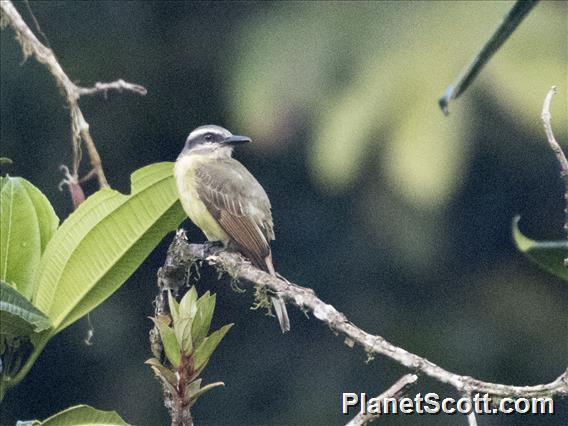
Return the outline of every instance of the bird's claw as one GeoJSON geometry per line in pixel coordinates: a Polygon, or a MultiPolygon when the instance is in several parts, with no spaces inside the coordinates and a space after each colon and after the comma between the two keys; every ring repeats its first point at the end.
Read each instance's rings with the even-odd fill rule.
{"type": "Polygon", "coordinates": [[[225,247],[222,241],[205,241],[203,245],[204,245],[205,252],[209,252],[213,250],[211,249],[217,249],[225,247]]]}

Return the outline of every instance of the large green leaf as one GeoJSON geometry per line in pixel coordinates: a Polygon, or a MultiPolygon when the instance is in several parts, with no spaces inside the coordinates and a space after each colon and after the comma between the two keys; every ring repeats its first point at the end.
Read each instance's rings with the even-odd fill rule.
{"type": "Polygon", "coordinates": [[[59,220],[47,198],[34,186],[23,178],[15,177],[0,177],[0,279],[10,283],[15,286],[17,290],[27,298],[31,299],[35,283],[35,278],[40,261],[41,254],[53,234],[57,228],[59,220]]]}
{"type": "Polygon", "coordinates": [[[53,207],[47,198],[39,189],[23,178],[19,178],[30,199],[34,206],[38,221],[40,237],[40,248],[42,253],[43,253],[48,243],[57,229],[59,224],[59,219],[54,210],[53,207]]]}
{"type": "Polygon", "coordinates": [[[516,216],[513,222],[513,238],[518,250],[525,254],[527,257],[549,272],[563,279],[568,281],[568,266],[564,263],[568,256],[568,241],[535,241],[530,239],[523,235],[518,226],[520,217],[516,216]]]}
{"type": "Polygon", "coordinates": [[[132,195],[125,195],[110,189],[102,189],[87,199],[61,226],[46,249],[40,265],[39,285],[34,298],[34,304],[49,316],[56,333],[92,310],[118,289],[137,268],[166,234],[176,229],[186,216],[179,202],[172,173],[173,163],[166,162],[148,165],[132,174],[132,195]]]}
{"type": "Polygon", "coordinates": [[[36,308],[21,294],[5,282],[0,281],[0,335],[5,335],[17,337],[23,337],[28,336],[33,333],[38,333],[51,327],[49,320],[43,313],[36,308]]]}
{"type": "Polygon", "coordinates": [[[104,411],[98,410],[86,405],[79,405],[71,407],[56,414],[43,421],[38,421],[18,422],[17,426],[79,426],[83,425],[87,426],[129,426],[115,411],[104,411]]]}

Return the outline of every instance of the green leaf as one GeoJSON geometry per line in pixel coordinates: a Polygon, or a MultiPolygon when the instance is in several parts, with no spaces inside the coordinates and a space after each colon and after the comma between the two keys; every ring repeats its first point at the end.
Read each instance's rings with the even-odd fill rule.
{"type": "Polygon", "coordinates": [[[192,352],[193,346],[192,338],[191,333],[193,318],[189,317],[180,317],[177,322],[173,323],[174,332],[178,343],[180,347],[184,354],[188,355],[192,352]]]}
{"type": "Polygon", "coordinates": [[[200,396],[216,387],[225,386],[225,382],[215,382],[206,385],[199,389],[194,393],[190,395],[191,405],[195,404],[195,403],[200,396]]]}
{"type": "Polygon", "coordinates": [[[46,250],[40,265],[39,285],[33,303],[49,316],[57,333],[95,308],[119,288],[137,268],[166,234],[176,229],[186,216],[179,202],[173,174],[173,162],[151,164],[132,173],[132,195],[125,195],[110,189],[102,189],[87,199],[59,228],[46,250]]]}
{"type": "Polygon", "coordinates": [[[225,335],[234,324],[228,324],[219,329],[203,340],[201,344],[196,350],[194,356],[194,360],[195,370],[201,370],[205,367],[208,362],[210,357],[225,335]]]}
{"type": "Polygon", "coordinates": [[[19,292],[28,299],[32,297],[35,285],[35,278],[40,262],[41,254],[57,227],[59,220],[47,198],[34,186],[23,178],[15,177],[0,177],[0,279],[13,284],[19,292]]]}
{"type": "Polygon", "coordinates": [[[38,221],[40,236],[40,244],[41,252],[43,253],[48,243],[51,239],[59,226],[59,219],[47,197],[36,187],[26,180],[22,178],[22,183],[30,199],[34,206],[38,221]]]}
{"type": "Polygon", "coordinates": [[[163,321],[159,319],[153,319],[155,323],[159,330],[160,334],[165,353],[167,358],[174,368],[178,368],[181,362],[180,346],[176,337],[174,330],[170,327],[163,321]]]}
{"type": "MultiPolygon", "coordinates": [[[[50,417],[42,422],[30,423],[34,425],[49,426],[128,426],[128,425],[115,411],[102,411],[86,405],[77,405],[64,410],[50,417]]],[[[19,423],[23,424],[27,423],[19,423]]]]}
{"type": "Polygon", "coordinates": [[[21,294],[5,282],[0,281],[0,335],[5,335],[17,337],[26,337],[34,333],[39,333],[52,327],[49,320],[43,313],[36,308],[21,294]]]}
{"type": "Polygon", "coordinates": [[[0,166],[12,165],[13,163],[13,162],[10,158],[6,157],[0,157],[0,166]]]}
{"type": "Polygon", "coordinates": [[[174,320],[173,327],[179,344],[185,354],[189,355],[192,351],[194,347],[192,339],[192,324],[196,315],[197,309],[197,290],[192,286],[186,293],[178,305],[177,320],[174,320]]]}
{"type": "Polygon", "coordinates": [[[197,309],[197,291],[193,285],[187,292],[182,299],[179,306],[179,313],[180,317],[186,317],[193,318],[197,309]]]}
{"type": "Polygon", "coordinates": [[[216,302],[216,295],[211,295],[208,290],[197,302],[197,311],[192,326],[192,339],[195,347],[199,347],[203,340],[208,334],[211,323],[216,302]]]}
{"type": "Polygon", "coordinates": [[[518,226],[520,218],[518,215],[513,221],[513,238],[517,248],[531,260],[550,273],[568,281],[568,267],[564,263],[568,256],[568,241],[535,241],[530,239],[523,235],[518,226]]]}
{"type": "Polygon", "coordinates": [[[186,396],[188,396],[191,398],[192,395],[198,392],[201,386],[202,380],[203,379],[197,379],[190,383],[186,390],[186,396]]]}
{"type": "Polygon", "coordinates": [[[168,290],[168,303],[171,316],[174,323],[178,321],[179,315],[179,305],[173,296],[170,290],[168,290]]]}
{"type": "Polygon", "coordinates": [[[157,358],[152,358],[145,361],[145,364],[149,365],[157,376],[161,377],[162,379],[166,381],[174,388],[177,384],[177,379],[175,373],[170,370],[164,366],[157,358]]]}

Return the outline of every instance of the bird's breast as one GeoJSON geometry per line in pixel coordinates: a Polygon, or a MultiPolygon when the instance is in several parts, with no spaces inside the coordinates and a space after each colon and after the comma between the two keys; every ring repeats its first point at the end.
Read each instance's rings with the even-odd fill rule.
{"type": "Polygon", "coordinates": [[[175,164],[174,173],[180,201],[186,213],[192,222],[202,230],[208,240],[229,242],[230,237],[221,227],[218,222],[211,214],[199,196],[197,189],[196,171],[200,164],[207,159],[199,155],[188,155],[178,158],[175,164]]]}

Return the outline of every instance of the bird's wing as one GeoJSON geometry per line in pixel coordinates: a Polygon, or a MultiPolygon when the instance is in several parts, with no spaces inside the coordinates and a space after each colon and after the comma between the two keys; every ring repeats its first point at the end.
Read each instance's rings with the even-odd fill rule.
{"type": "Polygon", "coordinates": [[[263,188],[247,169],[239,161],[230,158],[200,164],[196,171],[197,191],[199,196],[209,211],[217,220],[221,226],[234,241],[239,249],[257,266],[267,270],[267,257],[271,255],[269,241],[274,239],[274,234],[270,202],[263,188]]]}

